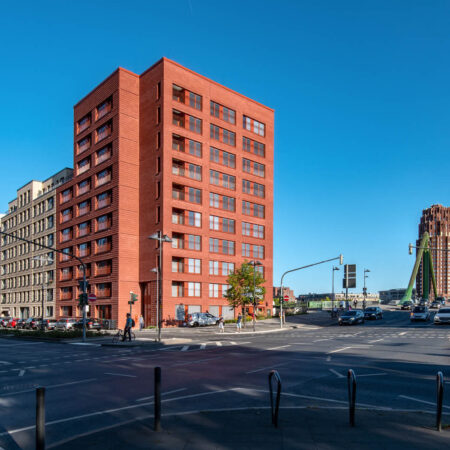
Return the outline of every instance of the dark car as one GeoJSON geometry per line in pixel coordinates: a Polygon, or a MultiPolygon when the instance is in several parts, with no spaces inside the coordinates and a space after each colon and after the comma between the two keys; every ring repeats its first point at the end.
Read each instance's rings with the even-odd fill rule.
{"type": "Polygon", "coordinates": [[[18,319],[16,325],[16,329],[21,329],[23,328],[26,321],[26,319],[18,319]]]}
{"type": "Polygon", "coordinates": [[[413,306],[414,305],[412,301],[406,301],[402,303],[400,308],[402,309],[400,310],[410,310],[413,306]]]}
{"type": "Polygon", "coordinates": [[[383,313],[380,307],[367,307],[364,311],[364,318],[367,319],[375,319],[373,320],[382,319],[383,317],[383,313]]]}
{"type": "Polygon", "coordinates": [[[424,306],[428,307],[429,305],[429,300],[427,299],[421,299],[418,304],[420,306],[424,306]]]}
{"type": "MultiPolygon", "coordinates": [[[[103,324],[101,320],[100,319],[92,318],[86,318],[86,329],[93,330],[99,330],[103,328],[103,324]]],[[[83,327],[83,319],[80,319],[72,326],[76,329],[82,329],[83,327]]]]}
{"type": "Polygon", "coordinates": [[[364,323],[365,319],[364,318],[364,312],[361,310],[351,310],[345,312],[340,316],[338,321],[340,326],[341,325],[347,324],[349,325],[353,325],[359,323],[364,323]]]}
{"type": "Polygon", "coordinates": [[[40,323],[39,319],[32,318],[28,318],[23,325],[23,328],[26,329],[36,329],[39,327],[39,323],[40,323]]]}

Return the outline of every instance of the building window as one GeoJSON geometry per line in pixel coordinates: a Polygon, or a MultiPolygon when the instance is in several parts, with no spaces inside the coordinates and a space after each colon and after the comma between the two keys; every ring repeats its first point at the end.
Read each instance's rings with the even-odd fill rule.
{"type": "Polygon", "coordinates": [[[226,218],[222,218],[222,230],[223,232],[234,233],[235,231],[235,220],[226,218]]]}
{"type": "Polygon", "coordinates": [[[90,248],[88,243],[83,243],[78,245],[78,256],[80,257],[84,257],[89,255],[90,253],[90,248]]]}
{"type": "Polygon", "coordinates": [[[96,179],[96,185],[99,186],[111,181],[111,169],[105,169],[97,174],[96,179]]]}
{"type": "Polygon", "coordinates": [[[83,173],[84,173],[90,169],[90,158],[86,158],[77,163],[77,174],[79,175],[83,173]]]}
{"type": "Polygon", "coordinates": [[[210,114],[216,118],[220,118],[225,121],[232,124],[235,124],[235,119],[236,115],[235,111],[212,101],[210,103],[210,114]]]}
{"type": "Polygon", "coordinates": [[[242,243],[242,256],[246,257],[250,257],[250,244],[244,243],[242,243]]]}
{"type": "Polygon", "coordinates": [[[197,165],[190,163],[188,165],[188,177],[196,180],[201,181],[202,177],[202,167],[197,165]]]}
{"type": "Polygon", "coordinates": [[[103,231],[108,229],[111,225],[110,215],[103,215],[97,218],[97,231],[103,231]]]}
{"type": "Polygon", "coordinates": [[[107,146],[108,147],[104,147],[96,152],[96,163],[97,165],[111,158],[112,150],[111,152],[111,147],[107,146]]]}
{"type": "Polygon", "coordinates": [[[78,216],[84,215],[88,213],[90,210],[90,202],[87,200],[78,204],[78,216]]]}
{"type": "Polygon", "coordinates": [[[253,246],[253,258],[257,258],[262,259],[264,258],[264,246],[254,245],[253,246]]]}
{"type": "Polygon", "coordinates": [[[202,120],[194,117],[193,116],[189,116],[189,130],[200,134],[202,133],[202,120]]]}
{"type": "Polygon", "coordinates": [[[210,215],[209,218],[209,229],[212,230],[219,230],[219,217],[210,215]]]}
{"type": "Polygon", "coordinates": [[[90,223],[88,222],[84,222],[78,225],[78,237],[81,237],[87,235],[90,231],[90,223]]]}
{"type": "Polygon", "coordinates": [[[96,142],[98,142],[107,138],[111,135],[112,131],[112,124],[113,123],[109,122],[108,123],[102,126],[96,130],[96,142]]]}
{"type": "Polygon", "coordinates": [[[252,202],[243,201],[242,204],[242,213],[246,215],[252,215],[256,217],[263,218],[264,218],[265,213],[264,206],[262,205],[251,203],[252,202]]]}
{"type": "Polygon", "coordinates": [[[226,262],[222,262],[222,274],[223,276],[227,276],[234,272],[234,263],[226,262]]]}
{"type": "Polygon", "coordinates": [[[72,228],[66,228],[61,231],[61,242],[64,242],[70,240],[72,237],[72,228]]]}
{"type": "Polygon", "coordinates": [[[189,92],[189,105],[194,108],[198,110],[201,110],[202,108],[202,97],[192,92],[189,92]]]}
{"type": "Polygon", "coordinates": [[[212,298],[218,298],[219,286],[219,284],[210,283],[209,286],[209,297],[212,298]]]}
{"type": "Polygon", "coordinates": [[[265,136],[265,126],[264,124],[244,115],[243,118],[243,128],[246,130],[251,131],[261,136],[265,136]]]}
{"type": "Polygon", "coordinates": [[[243,182],[242,188],[244,193],[255,195],[255,196],[263,198],[265,197],[265,189],[264,185],[249,181],[244,179],[243,182]]]}
{"type": "Polygon", "coordinates": [[[78,121],[78,131],[77,129],[78,134],[82,132],[87,129],[90,125],[90,114],[88,114],[78,121]]]}
{"type": "Polygon", "coordinates": [[[188,296],[191,297],[200,297],[201,295],[201,288],[200,290],[201,283],[197,282],[188,282],[188,296]]]}
{"type": "Polygon", "coordinates": [[[265,155],[265,145],[256,141],[250,139],[246,137],[243,137],[243,150],[248,152],[252,152],[256,155],[264,157],[265,155]]]}
{"type": "Polygon", "coordinates": [[[184,258],[174,257],[172,259],[172,272],[175,273],[184,273],[184,258]]]}
{"type": "Polygon", "coordinates": [[[72,217],[72,208],[66,208],[68,209],[64,209],[61,214],[62,218],[61,217],[61,222],[65,222],[71,219],[72,217]]]}
{"type": "Polygon", "coordinates": [[[201,261],[200,259],[196,259],[188,258],[188,273],[200,274],[201,272],[201,261]]]}
{"type": "Polygon", "coordinates": [[[172,212],[172,223],[175,224],[179,224],[183,225],[185,223],[184,216],[184,210],[177,209],[173,209],[172,212]]]}
{"type": "Polygon", "coordinates": [[[102,208],[110,205],[111,203],[111,196],[110,192],[105,192],[98,195],[97,196],[97,209],[101,209],[102,208]]]}
{"type": "Polygon", "coordinates": [[[112,98],[109,98],[100,104],[96,109],[97,120],[98,120],[103,117],[111,111],[112,107],[112,98]]]}
{"type": "Polygon", "coordinates": [[[78,195],[81,195],[89,191],[90,187],[90,180],[88,179],[81,181],[77,186],[78,195]]]}
{"type": "Polygon", "coordinates": [[[201,204],[201,190],[189,187],[188,192],[188,197],[190,202],[198,204],[201,204]]]}
{"type": "Polygon", "coordinates": [[[197,227],[201,227],[201,213],[192,211],[188,211],[188,224],[191,226],[197,227]]]}
{"type": "Polygon", "coordinates": [[[209,261],[209,275],[218,275],[219,273],[219,262],[217,261],[209,261]]]}
{"type": "Polygon", "coordinates": [[[223,240],[222,243],[222,252],[223,254],[234,255],[235,253],[235,242],[233,241],[223,240]]]}
{"type": "Polygon", "coordinates": [[[189,154],[190,154],[197,157],[201,157],[202,155],[202,144],[199,142],[192,140],[189,139],[188,142],[188,150],[189,154]]]}
{"type": "Polygon", "coordinates": [[[184,284],[183,282],[173,281],[172,282],[172,297],[184,297],[184,284]]]}
{"type": "Polygon", "coordinates": [[[219,239],[214,238],[210,238],[209,241],[209,251],[213,253],[218,253],[219,251],[219,239]]]}
{"type": "Polygon", "coordinates": [[[219,208],[220,202],[220,198],[219,194],[211,193],[210,194],[210,200],[209,205],[210,207],[219,208]]]}
{"type": "Polygon", "coordinates": [[[188,235],[188,249],[193,250],[201,250],[201,236],[193,235],[188,235]]]}
{"type": "Polygon", "coordinates": [[[83,152],[90,148],[90,145],[91,141],[90,136],[88,136],[84,138],[77,143],[78,153],[78,154],[83,152]]]}
{"type": "Polygon", "coordinates": [[[61,203],[67,202],[67,201],[71,200],[72,196],[72,190],[73,189],[69,188],[61,192],[61,203]]]}

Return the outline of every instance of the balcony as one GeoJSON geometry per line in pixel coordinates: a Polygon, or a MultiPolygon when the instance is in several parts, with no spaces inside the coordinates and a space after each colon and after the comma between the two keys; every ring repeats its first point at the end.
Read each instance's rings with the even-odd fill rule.
{"type": "Polygon", "coordinates": [[[98,266],[97,264],[96,275],[97,276],[105,276],[110,275],[112,271],[112,267],[111,264],[106,264],[108,265],[98,266]]]}
{"type": "Polygon", "coordinates": [[[96,163],[97,165],[111,158],[111,151],[109,148],[105,148],[97,152],[96,161],[96,163]]]}
{"type": "Polygon", "coordinates": [[[90,169],[90,162],[88,161],[83,161],[77,164],[77,175],[80,175],[86,172],[90,169]]]}
{"type": "Polygon", "coordinates": [[[97,245],[96,252],[97,254],[101,253],[108,252],[111,250],[111,246],[112,247],[110,242],[108,242],[108,243],[100,245],[97,245]]]}
{"type": "Polygon", "coordinates": [[[173,160],[172,165],[172,174],[175,175],[181,176],[185,176],[184,162],[178,161],[173,160]]]}
{"type": "Polygon", "coordinates": [[[103,231],[109,229],[111,226],[111,220],[107,219],[109,220],[99,221],[97,223],[97,231],[103,231]]]}
{"type": "Polygon", "coordinates": [[[71,240],[72,238],[72,234],[71,232],[69,233],[62,233],[61,236],[61,242],[65,242],[71,240]]]}
{"type": "Polygon", "coordinates": [[[85,193],[89,192],[90,188],[90,184],[88,183],[81,184],[81,182],[78,186],[78,194],[79,196],[85,193]]]}
{"type": "Polygon", "coordinates": [[[78,252],[78,256],[81,257],[85,257],[90,255],[90,247],[79,247],[78,252]]]}
{"type": "Polygon", "coordinates": [[[90,209],[89,206],[84,206],[86,207],[82,207],[78,209],[78,216],[81,216],[86,214],[89,213],[90,209]]]}
{"type": "Polygon", "coordinates": [[[65,290],[64,287],[61,291],[60,298],[62,300],[71,300],[72,298],[72,291],[71,287],[70,290],[65,290]]]}
{"type": "Polygon", "coordinates": [[[109,171],[102,171],[97,177],[97,186],[100,186],[111,181],[111,172],[109,171]]]}
{"type": "Polygon", "coordinates": [[[172,149],[177,151],[184,152],[185,152],[185,139],[177,135],[172,135],[172,149]]]}
{"type": "Polygon", "coordinates": [[[60,281],[67,281],[72,279],[72,272],[71,270],[67,271],[63,270],[61,272],[60,281]]]}
{"type": "Polygon", "coordinates": [[[112,197],[108,196],[107,197],[99,199],[98,198],[97,207],[98,209],[106,207],[110,205],[111,205],[111,198],[112,197]]]}
{"type": "Polygon", "coordinates": [[[71,220],[72,218],[72,212],[68,213],[62,214],[61,219],[61,223],[64,223],[71,220]]]}
{"type": "Polygon", "coordinates": [[[78,229],[78,237],[82,237],[88,235],[90,231],[90,227],[88,226],[82,226],[84,227],[79,226],[78,229]]]}
{"type": "Polygon", "coordinates": [[[181,188],[181,189],[174,186],[173,189],[172,194],[172,198],[178,200],[185,200],[185,195],[184,188],[181,188]]]}
{"type": "Polygon", "coordinates": [[[185,126],[185,114],[174,110],[173,113],[173,119],[172,121],[173,125],[178,126],[184,128],[185,126]]]}
{"type": "Polygon", "coordinates": [[[97,286],[97,297],[102,298],[112,297],[111,296],[111,287],[99,288],[97,286]]]}
{"type": "Polygon", "coordinates": [[[90,119],[87,117],[85,117],[85,118],[79,121],[78,124],[78,134],[79,134],[86,130],[90,125],[90,119]]]}

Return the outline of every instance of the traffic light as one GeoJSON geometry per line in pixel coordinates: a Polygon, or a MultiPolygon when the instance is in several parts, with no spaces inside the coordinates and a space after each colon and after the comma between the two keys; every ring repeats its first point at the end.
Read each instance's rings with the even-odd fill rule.
{"type": "Polygon", "coordinates": [[[89,281],[80,280],[79,283],[79,288],[81,292],[88,292],[90,287],[89,282],[89,281]]]}
{"type": "Polygon", "coordinates": [[[412,255],[413,253],[413,246],[410,242],[409,247],[409,254],[412,255]]]}
{"type": "Polygon", "coordinates": [[[132,292],[130,292],[130,303],[136,303],[134,302],[138,301],[138,295],[132,292]]]}
{"type": "Polygon", "coordinates": [[[343,256],[341,253],[339,259],[340,257],[340,263],[338,264],[342,265],[343,263],[343,256]]]}
{"type": "Polygon", "coordinates": [[[88,304],[88,294],[86,293],[81,293],[79,296],[78,301],[79,299],[79,306],[80,308],[88,304]]]}

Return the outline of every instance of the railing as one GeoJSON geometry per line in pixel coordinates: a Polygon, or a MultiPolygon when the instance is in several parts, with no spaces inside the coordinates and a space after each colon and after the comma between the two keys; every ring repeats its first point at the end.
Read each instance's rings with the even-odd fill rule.
{"type": "Polygon", "coordinates": [[[78,166],[77,171],[77,175],[83,174],[89,170],[90,170],[90,164],[85,164],[82,166],[78,166]]]}
{"type": "Polygon", "coordinates": [[[60,297],[62,301],[63,300],[71,300],[72,298],[72,292],[62,292],[60,297]]]}
{"type": "Polygon", "coordinates": [[[90,122],[91,121],[87,120],[83,123],[78,125],[78,134],[82,133],[85,130],[90,127],[90,122]]]}
{"type": "Polygon", "coordinates": [[[111,204],[111,200],[110,198],[106,198],[104,199],[98,200],[97,204],[97,208],[102,208],[110,205],[111,204]]]}
{"type": "Polygon", "coordinates": [[[347,378],[348,389],[349,409],[349,414],[350,426],[355,426],[355,416],[356,394],[356,377],[354,371],[349,368],[347,378]]]}
{"type": "Polygon", "coordinates": [[[98,156],[96,160],[96,164],[99,164],[103,162],[104,161],[108,160],[111,156],[110,150],[104,154],[100,156],[98,156]]]}
{"type": "Polygon", "coordinates": [[[276,427],[278,426],[278,421],[279,407],[281,395],[281,387],[282,389],[281,379],[278,372],[276,370],[272,370],[269,374],[268,380],[269,384],[270,399],[271,411],[272,424],[276,427]],[[277,383],[277,391],[275,404],[274,406],[273,390],[272,381],[273,377],[277,383]]]}
{"type": "Polygon", "coordinates": [[[97,120],[98,120],[103,117],[111,111],[111,103],[109,103],[103,106],[103,104],[101,108],[102,109],[97,109],[97,120]]]}
{"type": "Polygon", "coordinates": [[[106,252],[111,250],[111,244],[104,244],[106,245],[97,246],[96,253],[101,253],[106,252]]]}
{"type": "Polygon", "coordinates": [[[97,231],[101,231],[106,230],[111,227],[111,223],[109,220],[104,222],[99,222],[97,226],[97,231]]]}
{"type": "Polygon", "coordinates": [[[97,178],[97,186],[100,186],[110,181],[111,181],[111,173],[107,173],[109,174],[97,178]]]}
{"type": "Polygon", "coordinates": [[[90,188],[89,183],[88,185],[81,187],[78,188],[78,195],[81,195],[87,192],[89,192],[90,188]]]}
{"type": "Polygon", "coordinates": [[[111,264],[107,266],[101,268],[97,268],[96,273],[97,276],[108,275],[110,275],[112,270],[111,264]]]}

